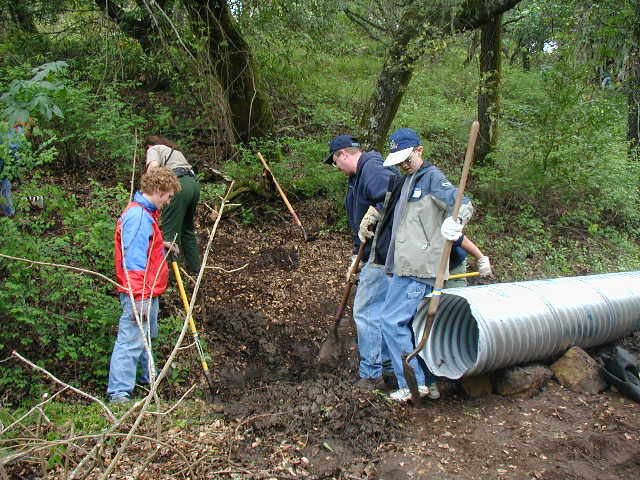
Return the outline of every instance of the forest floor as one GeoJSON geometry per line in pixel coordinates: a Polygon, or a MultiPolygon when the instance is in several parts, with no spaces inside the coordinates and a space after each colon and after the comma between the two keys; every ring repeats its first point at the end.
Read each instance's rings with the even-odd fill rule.
{"type": "MultiPolygon", "coordinates": [[[[311,242],[304,242],[300,229],[285,216],[250,225],[231,219],[223,220],[214,239],[208,265],[200,294],[206,300],[196,316],[213,359],[210,365],[218,390],[218,410],[201,400],[189,400],[181,405],[182,419],[162,434],[163,446],[154,455],[146,435],[153,436],[154,423],[143,426],[116,470],[116,478],[359,479],[600,479],[640,478],[640,405],[610,389],[598,395],[576,394],[550,380],[534,398],[518,398],[493,395],[475,399],[466,396],[457,381],[440,380],[442,398],[418,409],[389,402],[381,392],[363,392],[352,385],[358,378],[354,330],[349,320],[341,329],[345,357],[330,367],[318,365],[317,354],[331,327],[344,289],[344,276],[351,254],[347,234],[321,230],[332,223],[321,200],[295,206],[307,230],[315,234],[311,242]]],[[[177,399],[185,386],[197,381],[199,365],[191,353],[180,360],[189,364],[190,374],[162,388],[164,399],[177,399]]],[[[177,295],[173,289],[162,298],[164,314],[180,309],[177,295]]],[[[29,466],[17,464],[9,473],[17,478],[39,478],[29,466]]],[[[625,346],[640,352],[640,340],[637,335],[625,338],[625,346]]],[[[214,222],[208,217],[201,230],[202,238],[214,222]]],[[[112,459],[112,446],[104,450],[105,465],[112,459]]],[[[496,260],[497,281],[509,281],[500,277],[500,262],[496,260]]],[[[97,478],[99,468],[88,477],[97,478]]]]}

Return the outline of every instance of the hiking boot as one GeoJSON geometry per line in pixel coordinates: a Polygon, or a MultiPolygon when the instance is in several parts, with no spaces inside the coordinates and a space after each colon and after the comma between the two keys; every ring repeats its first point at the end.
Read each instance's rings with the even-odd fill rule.
{"type": "Polygon", "coordinates": [[[354,385],[359,389],[364,391],[383,390],[385,387],[385,383],[382,376],[375,378],[360,378],[354,385]]]}
{"type": "Polygon", "coordinates": [[[110,399],[109,403],[114,404],[118,404],[127,403],[132,401],[131,397],[130,397],[126,395],[125,396],[113,397],[110,399]]]}
{"type": "Polygon", "coordinates": [[[384,372],[382,377],[384,381],[385,387],[384,391],[386,391],[390,392],[398,389],[398,385],[397,380],[394,373],[392,372],[384,372]]]}
{"type": "Polygon", "coordinates": [[[434,382],[428,385],[428,397],[433,400],[436,400],[440,398],[440,393],[436,382],[434,382]]]}

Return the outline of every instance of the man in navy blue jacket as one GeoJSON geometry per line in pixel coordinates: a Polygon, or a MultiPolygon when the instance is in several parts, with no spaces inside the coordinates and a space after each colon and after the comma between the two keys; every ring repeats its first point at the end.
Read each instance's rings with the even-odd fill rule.
{"type": "MultiPolygon", "coordinates": [[[[362,242],[370,239],[374,236],[373,228],[380,217],[385,197],[391,181],[397,177],[396,169],[383,167],[383,158],[378,151],[363,152],[357,139],[350,135],[344,134],[334,137],[330,143],[329,154],[325,161],[339,169],[349,177],[345,205],[352,234],[353,248],[352,260],[347,273],[347,280],[351,282],[350,273],[356,259],[356,254],[362,242]]],[[[387,279],[383,268],[368,262],[371,245],[367,242],[364,253],[353,309],[354,320],[356,324],[360,357],[360,379],[356,385],[366,390],[380,389],[384,388],[383,373],[383,362],[390,359],[382,338],[379,310],[382,306],[385,296],[387,279]]]]}

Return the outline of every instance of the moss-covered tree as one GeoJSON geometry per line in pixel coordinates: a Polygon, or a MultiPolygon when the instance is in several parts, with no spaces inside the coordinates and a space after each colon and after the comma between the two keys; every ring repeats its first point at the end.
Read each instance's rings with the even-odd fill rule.
{"type": "Polygon", "coordinates": [[[501,48],[502,28],[501,23],[502,15],[496,15],[481,27],[480,74],[480,86],[478,96],[478,119],[480,123],[480,128],[476,150],[476,164],[485,165],[489,163],[487,158],[497,143],[498,131],[498,122],[500,111],[501,56],[501,48]]]}
{"type": "Polygon", "coordinates": [[[388,131],[395,116],[414,71],[417,62],[423,55],[431,40],[480,27],[495,16],[501,14],[517,5],[522,0],[467,0],[460,2],[445,0],[430,2],[423,0],[417,0],[410,3],[405,10],[386,54],[383,68],[378,78],[376,89],[361,122],[366,143],[379,150],[383,147],[388,131]]]}

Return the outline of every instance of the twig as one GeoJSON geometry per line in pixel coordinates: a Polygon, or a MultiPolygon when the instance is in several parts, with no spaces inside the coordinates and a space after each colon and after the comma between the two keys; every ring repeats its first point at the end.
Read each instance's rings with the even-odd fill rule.
{"type": "Polygon", "coordinates": [[[179,406],[182,402],[196,387],[195,383],[194,385],[193,385],[189,388],[187,392],[185,392],[171,408],[164,412],[149,411],[148,413],[154,415],[167,415],[169,414],[179,406]]]}
{"type": "Polygon", "coordinates": [[[14,426],[19,423],[30,415],[34,410],[39,409],[44,405],[52,400],[57,396],[67,390],[68,387],[66,387],[54,394],[42,402],[33,407],[26,413],[5,428],[0,429],[0,435],[4,434],[14,426]]]}
{"type": "Polygon", "coordinates": [[[135,129],[134,132],[134,152],[132,166],[132,172],[130,186],[130,191],[129,202],[131,202],[133,198],[134,187],[135,175],[136,157],[137,153],[137,146],[138,142],[137,135],[137,129],[135,129]]]}
{"type": "Polygon", "coordinates": [[[231,273],[239,271],[245,268],[250,264],[246,262],[246,264],[240,267],[234,269],[228,270],[225,269],[221,267],[213,266],[207,266],[204,268],[210,269],[219,270],[225,273],[231,273]]]}
{"type": "Polygon", "coordinates": [[[61,264],[46,262],[37,261],[35,260],[12,256],[0,253],[0,257],[12,260],[21,261],[34,264],[64,268],[90,274],[98,277],[118,287],[123,287],[115,281],[104,275],[97,272],[77,267],[61,264]]]}
{"type": "Polygon", "coordinates": [[[47,376],[57,383],[73,391],[78,394],[98,403],[106,413],[110,421],[116,422],[116,419],[111,411],[102,401],[97,398],[74,387],[65,383],[43,368],[36,365],[31,362],[22,356],[14,350],[11,354],[26,364],[39,371],[47,376]]]}

